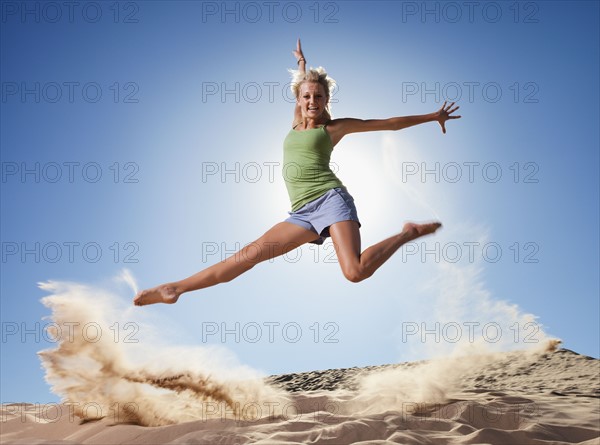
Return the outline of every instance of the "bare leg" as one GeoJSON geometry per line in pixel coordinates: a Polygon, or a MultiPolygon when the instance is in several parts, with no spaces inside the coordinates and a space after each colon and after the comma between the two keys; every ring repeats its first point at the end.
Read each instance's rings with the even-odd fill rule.
{"type": "Polygon", "coordinates": [[[369,277],[383,264],[404,244],[425,235],[432,234],[442,225],[438,222],[423,224],[408,223],[404,225],[402,232],[384,240],[368,248],[361,254],[361,242],[358,224],[354,221],[343,221],[330,226],[330,232],[340,265],[346,278],[353,282],[359,282],[369,277]]]}
{"type": "Polygon", "coordinates": [[[282,255],[306,243],[317,239],[318,235],[313,232],[291,223],[283,222],[275,225],[262,236],[254,242],[249,244],[233,255],[224,260],[180,281],[163,284],[153,288],[139,292],[134,299],[134,305],[146,305],[160,302],[170,304],[175,303],[183,293],[200,289],[230,281],[253,267],[260,262],[282,255]]]}

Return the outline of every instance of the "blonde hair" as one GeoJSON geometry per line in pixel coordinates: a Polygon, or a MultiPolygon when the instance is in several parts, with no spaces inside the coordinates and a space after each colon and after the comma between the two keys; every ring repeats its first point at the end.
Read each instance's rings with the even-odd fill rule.
{"type": "Polygon", "coordinates": [[[288,70],[292,77],[291,89],[295,97],[298,98],[300,93],[300,88],[303,83],[308,82],[313,82],[321,84],[324,88],[327,99],[326,107],[324,112],[328,120],[331,120],[331,96],[337,85],[335,80],[329,76],[323,67],[311,68],[305,73],[300,72],[302,71],[289,69],[288,70]]]}

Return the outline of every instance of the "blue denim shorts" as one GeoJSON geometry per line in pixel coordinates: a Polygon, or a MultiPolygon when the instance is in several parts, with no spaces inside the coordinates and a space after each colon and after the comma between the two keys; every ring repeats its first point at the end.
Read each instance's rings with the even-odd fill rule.
{"type": "Polygon", "coordinates": [[[284,221],[298,225],[319,235],[319,238],[311,243],[318,244],[323,244],[325,238],[329,237],[329,227],[335,223],[348,220],[355,221],[361,226],[354,203],[353,197],[349,194],[345,188],[338,187],[330,190],[320,197],[306,204],[295,212],[288,212],[290,216],[284,221]]]}

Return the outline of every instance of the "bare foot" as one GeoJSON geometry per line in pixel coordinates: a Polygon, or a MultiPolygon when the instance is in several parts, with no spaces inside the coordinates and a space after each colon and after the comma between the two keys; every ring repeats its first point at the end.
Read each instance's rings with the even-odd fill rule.
{"type": "Polygon", "coordinates": [[[158,303],[172,304],[176,302],[181,294],[177,292],[176,288],[174,286],[167,284],[163,284],[150,289],[140,291],[135,297],[133,301],[135,305],[140,306],[158,303]]]}
{"type": "Polygon", "coordinates": [[[432,234],[440,228],[442,224],[438,222],[431,223],[420,224],[412,223],[407,223],[404,225],[402,233],[407,235],[408,241],[410,241],[426,235],[432,234]]]}

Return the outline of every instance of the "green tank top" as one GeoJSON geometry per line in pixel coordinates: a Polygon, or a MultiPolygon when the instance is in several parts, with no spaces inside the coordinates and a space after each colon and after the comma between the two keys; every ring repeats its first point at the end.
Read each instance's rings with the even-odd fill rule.
{"type": "Polygon", "coordinates": [[[284,141],[283,168],[282,172],[291,203],[291,211],[296,211],[309,202],[321,196],[331,189],[338,187],[345,187],[332,171],[329,164],[333,146],[331,139],[324,126],[318,128],[299,131],[293,129],[289,132],[284,141]]]}

